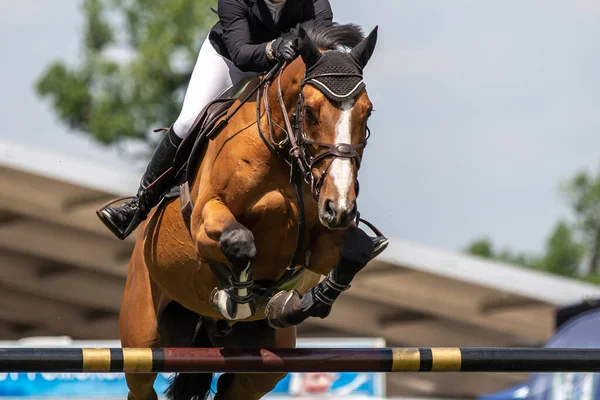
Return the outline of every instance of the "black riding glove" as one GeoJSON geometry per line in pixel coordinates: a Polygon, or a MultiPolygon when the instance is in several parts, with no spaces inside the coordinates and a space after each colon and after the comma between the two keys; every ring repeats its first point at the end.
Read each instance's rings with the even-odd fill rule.
{"type": "Polygon", "coordinates": [[[289,63],[295,59],[299,54],[297,47],[296,37],[286,36],[282,36],[275,40],[272,45],[273,54],[275,58],[279,61],[285,61],[289,63]]]}

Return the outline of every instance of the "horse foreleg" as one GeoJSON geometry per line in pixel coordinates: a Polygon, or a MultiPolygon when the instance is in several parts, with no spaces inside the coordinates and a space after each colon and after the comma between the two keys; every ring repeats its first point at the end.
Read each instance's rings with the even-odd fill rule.
{"type": "Polygon", "coordinates": [[[228,320],[240,320],[245,319],[253,315],[255,311],[255,301],[251,289],[253,283],[251,269],[251,263],[256,254],[256,250],[253,233],[237,221],[231,211],[221,202],[217,200],[208,201],[201,212],[203,221],[196,234],[196,243],[200,258],[210,263],[221,263],[230,270],[230,287],[221,289],[215,288],[210,300],[214,307],[228,320]]]}
{"type": "Polygon", "coordinates": [[[309,317],[317,317],[324,318],[328,316],[335,301],[343,291],[347,290],[356,274],[365,267],[371,256],[373,249],[372,241],[366,233],[357,227],[353,227],[348,230],[343,235],[339,261],[321,282],[315,286],[302,296],[296,291],[282,291],[275,295],[268,303],[265,311],[265,315],[269,325],[275,328],[282,328],[292,325],[298,325],[309,317]]]}
{"type": "MultiPolygon", "coordinates": [[[[296,348],[296,331],[295,327],[278,330],[271,328],[263,321],[236,323],[230,335],[221,339],[216,345],[227,348],[296,348]]],[[[217,384],[217,393],[214,400],[257,400],[262,398],[276,387],[277,383],[285,377],[288,373],[229,373],[221,376],[217,384]]]]}

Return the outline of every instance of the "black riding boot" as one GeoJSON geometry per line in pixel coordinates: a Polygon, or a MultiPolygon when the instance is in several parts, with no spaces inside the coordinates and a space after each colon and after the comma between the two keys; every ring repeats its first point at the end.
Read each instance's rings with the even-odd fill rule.
{"type": "Polygon", "coordinates": [[[145,220],[148,214],[158,203],[162,195],[172,187],[172,176],[164,176],[161,180],[150,186],[158,178],[168,170],[173,164],[176,152],[182,140],[174,132],[171,127],[164,136],[155,151],[141,180],[139,189],[136,197],[129,202],[117,207],[107,207],[96,213],[103,223],[121,240],[125,239],[141,222],[145,220]]]}

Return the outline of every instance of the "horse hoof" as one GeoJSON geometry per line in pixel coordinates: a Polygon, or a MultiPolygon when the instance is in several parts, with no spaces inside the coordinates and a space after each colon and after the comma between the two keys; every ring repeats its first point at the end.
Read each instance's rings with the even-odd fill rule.
{"type": "Polygon", "coordinates": [[[254,315],[256,309],[255,300],[252,298],[249,302],[239,303],[233,301],[228,289],[222,289],[214,288],[210,296],[210,301],[214,309],[220,313],[226,319],[230,321],[237,321],[246,319],[254,315]]]}
{"type": "Polygon", "coordinates": [[[269,326],[275,329],[285,328],[292,325],[286,321],[286,306],[293,300],[299,301],[301,298],[298,292],[294,290],[295,291],[280,291],[270,299],[265,309],[265,317],[269,326]]]}

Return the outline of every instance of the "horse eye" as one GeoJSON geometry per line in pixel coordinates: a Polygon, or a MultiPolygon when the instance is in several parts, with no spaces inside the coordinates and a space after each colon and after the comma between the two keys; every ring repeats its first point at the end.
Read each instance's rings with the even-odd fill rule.
{"type": "Polygon", "coordinates": [[[318,120],[314,112],[310,107],[306,106],[305,106],[304,110],[305,116],[305,118],[309,123],[314,124],[318,123],[318,120]]]}

